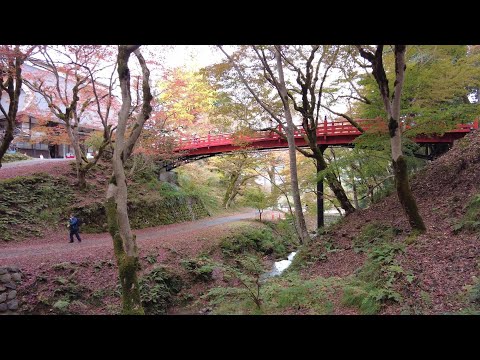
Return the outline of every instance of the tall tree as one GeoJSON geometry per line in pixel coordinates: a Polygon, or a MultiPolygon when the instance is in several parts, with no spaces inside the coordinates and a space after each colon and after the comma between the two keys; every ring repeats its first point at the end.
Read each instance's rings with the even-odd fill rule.
{"type": "Polygon", "coordinates": [[[25,61],[35,50],[35,46],[23,47],[19,45],[12,46],[3,44],[0,48],[0,111],[6,121],[5,131],[0,134],[0,169],[2,166],[2,160],[11,143],[14,138],[14,133],[17,120],[17,115],[19,107],[22,84],[23,84],[22,70],[22,66],[25,61]],[[4,91],[7,95],[8,99],[3,96],[4,91]]]}
{"type": "Polygon", "coordinates": [[[389,120],[388,126],[389,130],[391,149],[392,162],[395,178],[395,184],[398,197],[404,212],[412,228],[421,231],[426,231],[426,228],[417,206],[416,201],[411,191],[408,175],[407,164],[402,151],[402,129],[400,121],[401,98],[405,75],[406,66],[405,57],[406,45],[394,45],[393,49],[395,60],[395,75],[394,90],[390,100],[390,91],[388,81],[383,63],[383,45],[377,45],[374,52],[369,49],[358,46],[359,54],[370,63],[372,67],[372,73],[377,83],[389,120]]]}
{"type": "MultiPolygon", "coordinates": [[[[325,172],[328,166],[324,156],[325,146],[317,145],[317,131],[322,121],[320,114],[322,98],[328,73],[336,61],[340,48],[335,46],[325,46],[313,45],[308,47],[296,46],[284,47],[280,52],[288,68],[296,75],[297,88],[291,88],[288,94],[296,111],[301,115],[302,121],[303,136],[310,149],[306,150],[296,147],[304,156],[314,158],[316,162],[317,172],[323,172],[326,180],[347,215],[356,211],[347,196],[339,178],[335,177],[332,172],[325,172]],[[320,71],[323,65],[322,74],[320,71]]],[[[323,176],[319,176],[317,187],[317,227],[324,227],[323,210],[323,176]]]]}
{"type": "Polygon", "coordinates": [[[113,240],[114,250],[117,261],[122,289],[122,314],[143,314],[144,312],[141,301],[137,277],[138,253],[135,236],[132,232],[127,211],[127,186],[124,165],[131,154],[144,125],[145,121],[149,118],[152,111],[151,102],[153,97],[151,93],[149,82],[150,73],[144,58],[139,49],[140,45],[120,45],[118,49],[117,64],[122,100],[122,105],[119,113],[112,160],[113,173],[107,189],[106,206],[109,230],[113,240]],[[132,102],[130,78],[129,59],[132,53],[134,53],[141,67],[142,73],[141,81],[142,87],[142,101],[140,110],[132,120],[132,102]],[[126,129],[130,119],[132,123],[130,129],[126,129]]]}
{"type": "MultiPolygon", "coordinates": [[[[277,124],[284,128],[288,144],[292,195],[294,204],[296,227],[299,233],[299,238],[302,243],[308,243],[309,237],[301,203],[297,170],[295,139],[295,128],[291,108],[291,102],[288,94],[287,83],[285,78],[280,46],[271,47],[261,46],[253,46],[251,47],[256,57],[257,65],[257,71],[261,71],[264,77],[272,87],[281,101],[282,109],[281,113],[261,98],[261,96],[247,80],[242,69],[235,59],[238,55],[234,56],[229,55],[220,45],[220,50],[224,53],[237,72],[242,82],[257,102],[269,115],[277,124]]],[[[266,96],[271,95],[267,93],[266,96]]]]}

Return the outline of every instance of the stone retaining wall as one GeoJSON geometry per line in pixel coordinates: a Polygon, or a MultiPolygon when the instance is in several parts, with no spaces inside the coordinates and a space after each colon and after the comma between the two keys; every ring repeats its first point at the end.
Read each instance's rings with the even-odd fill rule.
{"type": "Polygon", "coordinates": [[[19,284],[22,278],[22,274],[19,268],[15,267],[0,267],[0,314],[11,314],[15,313],[19,306],[17,298],[17,284],[19,284]]]}

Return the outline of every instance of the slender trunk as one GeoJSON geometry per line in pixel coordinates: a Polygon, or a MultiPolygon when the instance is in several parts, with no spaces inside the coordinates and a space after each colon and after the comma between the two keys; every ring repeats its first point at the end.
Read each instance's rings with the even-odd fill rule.
{"type": "MultiPolygon", "coordinates": [[[[316,193],[317,201],[317,228],[319,229],[324,227],[325,226],[324,217],[324,183],[323,179],[317,179],[317,189],[316,193]]],[[[316,164],[317,176],[320,171],[322,171],[321,166],[322,168],[321,164],[317,159],[316,164]]]]}
{"type": "Polygon", "coordinates": [[[339,201],[341,206],[345,211],[345,215],[349,215],[355,211],[355,209],[348,198],[341,184],[333,173],[327,173],[325,177],[330,188],[333,192],[335,196],[339,201]]]}
{"type": "Polygon", "coordinates": [[[83,154],[80,145],[78,135],[78,131],[72,128],[69,121],[66,121],[66,126],[67,134],[69,138],[71,144],[74,150],[77,176],[77,185],[79,189],[86,189],[86,176],[88,169],[83,167],[83,154]]]}
{"type": "Polygon", "coordinates": [[[407,218],[412,229],[414,229],[424,232],[426,228],[422,218],[419,213],[418,208],[409,183],[407,165],[401,149],[401,132],[398,126],[398,122],[391,116],[389,125],[391,130],[391,137],[392,159],[392,166],[394,171],[396,192],[403,210],[407,218]]]}
{"type": "Polygon", "coordinates": [[[399,200],[402,206],[403,210],[407,217],[410,225],[414,229],[422,231],[426,230],[424,222],[419,214],[416,202],[411,190],[408,177],[408,172],[406,162],[403,156],[401,156],[397,158],[397,161],[393,160],[393,166],[395,174],[395,184],[399,200]]]}
{"type": "Polygon", "coordinates": [[[108,223],[114,246],[114,251],[117,261],[122,289],[122,314],[144,314],[140,294],[136,271],[139,265],[136,239],[131,230],[128,214],[127,203],[127,187],[124,164],[129,157],[145,121],[150,117],[151,109],[150,102],[152,98],[149,85],[149,72],[145,62],[138,49],[139,45],[131,45],[127,46],[119,45],[117,61],[122,99],[122,105],[118,117],[118,123],[112,160],[113,172],[107,191],[106,207],[108,223]],[[128,61],[132,51],[136,55],[142,67],[143,78],[142,83],[143,97],[142,112],[138,114],[133,130],[127,140],[125,137],[131,106],[130,81],[130,74],[128,66],[128,61]]]}
{"type": "Polygon", "coordinates": [[[294,140],[293,128],[289,128],[291,129],[286,129],[288,142],[290,177],[292,193],[293,201],[294,202],[295,218],[300,235],[300,239],[302,244],[308,242],[309,237],[304,216],[302,210],[299,187],[297,167],[296,158],[296,150],[294,140]]]}
{"type": "Polygon", "coordinates": [[[292,193],[294,203],[295,217],[299,231],[300,239],[301,243],[307,243],[309,239],[308,231],[306,225],[305,219],[302,211],[297,170],[296,151],[294,133],[294,126],[291,111],[290,111],[288,95],[285,83],[280,52],[277,49],[276,56],[279,78],[279,85],[278,90],[281,97],[285,113],[285,117],[287,124],[286,132],[288,145],[290,173],[292,193]]]}
{"type": "MultiPolygon", "coordinates": [[[[269,178],[270,184],[271,182],[270,190],[270,194],[273,198],[274,195],[277,195],[277,190],[275,180],[275,167],[273,166],[269,167],[267,167],[267,171],[269,178]]],[[[278,209],[278,203],[275,203],[273,206],[274,209],[278,209]]]]}
{"type": "MultiPolygon", "coordinates": [[[[9,59],[7,69],[3,69],[8,73],[6,82],[3,81],[3,73],[0,79],[2,86],[7,92],[9,99],[8,111],[5,117],[6,119],[6,131],[0,145],[0,169],[2,166],[2,159],[14,138],[14,130],[17,116],[22,84],[23,86],[22,69],[22,65],[24,61],[18,54],[14,59],[9,59]]],[[[2,88],[0,88],[0,100],[2,97],[2,88]]],[[[16,51],[20,50],[18,45],[15,48],[16,51]]]]}
{"type": "Polygon", "coordinates": [[[270,193],[272,194],[274,193],[275,185],[276,185],[275,178],[275,167],[273,166],[267,168],[267,172],[271,183],[272,184],[270,193]]]}
{"type": "Polygon", "coordinates": [[[223,205],[227,210],[236,195],[236,188],[240,174],[241,173],[235,173],[231,175],[226,191],[223,201],[223,205]]]}
{"type": "Polygon", "coordinates": [[[390,117],[389,126],[392,156],[392,164],[395,176],[395,184],[398,197],[407,218],[412,228],[421,231],[425,231],[426,227],[419,213],[416,201],[411,191],[408,175],[407,165],[402,153],[401,130],[399,126],[400,118],[400,102],[404,79],[404,73],[406,68],[405,59],[405,53],[406,47],[403,45],[395,45],[395,69],[396,73],[395,90],[392,101],[392,105],[390,108],[390,117]]]}

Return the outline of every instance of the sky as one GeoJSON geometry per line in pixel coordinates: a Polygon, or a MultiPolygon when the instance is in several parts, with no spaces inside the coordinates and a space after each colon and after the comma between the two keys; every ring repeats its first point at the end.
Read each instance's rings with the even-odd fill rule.
{"type": "Polygon", "coordinates": [[[190,70],[197,70],[201,68],[215,63],[224,60],[224,55],[213,46],[209,45],[173,45],[165,54],[164,64],[169,67],[174,67],[183,66],[190,70]]]}

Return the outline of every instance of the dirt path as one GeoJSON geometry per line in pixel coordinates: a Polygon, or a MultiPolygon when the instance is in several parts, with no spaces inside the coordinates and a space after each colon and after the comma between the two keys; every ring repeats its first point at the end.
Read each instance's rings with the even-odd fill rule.
{"type": "Polygon", "coordinates": [[[2,163],[2,167],[0,169],[0,179],[5,179],[20,176],[26,176],[40,172],[46,172],[53,176],[63,175],[72,169],[68,166],[75,159],[37,159],[25,160],[7,163],[2,163]]]}
{"type": "Polygon", "coordinates": [[[65,159],[61,158],[57,159],[46,159],[34,158],[36,159],[26,160],[16,161],[14,162],[2,163],[2,169],[17,168],[19,168],[29,166],[33,166],[41,164],[52,164],[70,161],[74,161],[74,159],[65,159]]]}
{"type": "MultiPolygon", "coordinates": [[[[61,236],[54,242],[46,243],[40,239],[36,243],[27,245],[10,243],[0,245],[0,265],[29,262],[36,260],[38,258],[42,260],[46,259],[74,257],[78,260],[89,255],[98,255],[106,250],[111,253],[113,249],[112,241],[109,233],[95,234],[81,234],[82,239],[82,243],[68,243],[67,238],[67,232],[61,236]]],[[[254,210],[228,215],[222,215],[205,219],[137,230],[133,230],[137,237],[137,242],[140,249],[169,245],[177,241],[182,242],[188,241],[189,238],[207,236],[209,230],[221,230],[221,227],[231,223],[243,220],[253,219],[257,216],[254,210]]],[[[266,212],[265,215],[270,216],[274,213],[275,218],[279,215],[275,212],[266,212]]]]}

